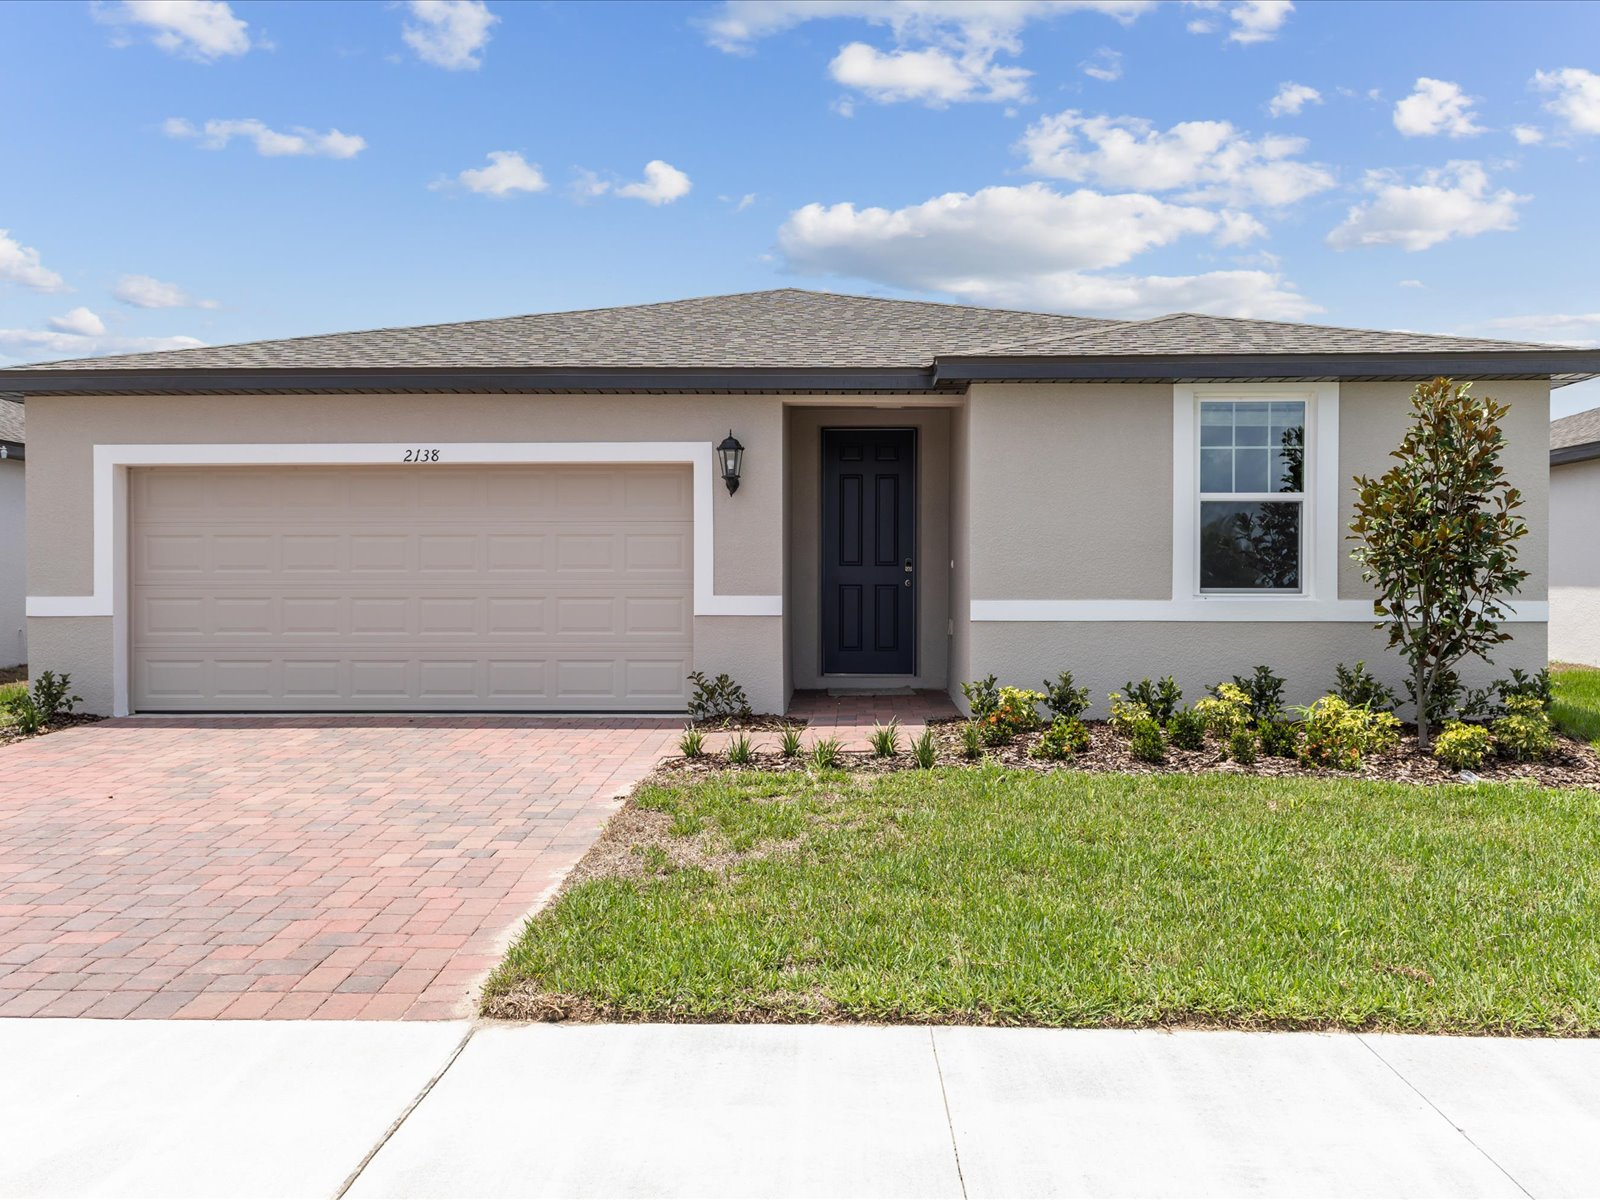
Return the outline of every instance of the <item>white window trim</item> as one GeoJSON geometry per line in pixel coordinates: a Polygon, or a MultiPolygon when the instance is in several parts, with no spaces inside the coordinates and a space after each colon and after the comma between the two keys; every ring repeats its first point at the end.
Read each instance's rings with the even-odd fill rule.
{"type": "Polygon", "coordinates": [[[1237,603],[1255,607],[1273,604],[1303,605],[1336,598],[1339,548],[1338,383],[1301,384],[1176,385],[1173,391],[1173,601],[1192,601],[1208,605],[1237,603]],[[1199,539],[1200,525],[1199,458],[1200,404],[1209,400],[1272,401],[1303,401],[1306,406],[1305,485],[1301,501],[1301,590],[1297,592],[1201,592],[1200,584],[1199,539]]]}
{"type": "MultiPolygon", "coordinates": [[[[28,617],[111,617],[113,621],[113,712],[119,716],[128,712],[127,612],[127,468],[148,466],[403,465],[403,455],[420,443],[400,443],[95,445],[93,449],[93,595],[83,596],[28,596],[25,609],[28,617]]],[[[713,526],[716,473],[714,449],[710,442],[552,442],[548,443],[426,443],[440,451],[440,464],[500,465],[615,464],[684,464],[692,467],[694,616],[779,616],[783,610],[782,595],[727,595],[714,592],[715,548],[713,526]]]]}

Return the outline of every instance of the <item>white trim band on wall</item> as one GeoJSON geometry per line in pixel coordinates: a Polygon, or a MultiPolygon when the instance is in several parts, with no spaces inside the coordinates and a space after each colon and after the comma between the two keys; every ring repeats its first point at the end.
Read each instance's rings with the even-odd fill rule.
{"type": "MultiPolygon", "coordinates": [[[[125,468],[153,466],[403,465],[405,453],[418,443],[400,443],[95,445],[93,483],[93,594],[88,596],[28,596],[25,609],[29,617],[104,617],[117,615],[117,600],[124,588],[125,468]]],[[[428,449],[440,451],[439,465],[690,464],[693,474],[694,616],[782,616],[782,595],[718,595],[713,588],[715,554],[713,528],[716,472],[711,442],[554,442],[550,443],[428,443],[428,449]]]]}
{"type": "MultiPolygon", "coordinates": [[[[1357,600],[1262,599],[1219,598],[1186,600],[971,600],[970,620],[974,622],[1029,622],[1052,623],[1091,622],[1332,622],[1378,624],[1370,601],[1357,600]]],[[[1506,604],[1508,623],[1543,623],[1549,620],[1549,603],[1543,600],[1506,604]]]]}

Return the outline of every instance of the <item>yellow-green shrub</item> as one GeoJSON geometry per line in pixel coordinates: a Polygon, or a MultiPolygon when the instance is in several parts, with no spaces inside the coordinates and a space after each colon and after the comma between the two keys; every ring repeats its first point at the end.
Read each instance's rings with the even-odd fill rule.
{"type": "Polygon", "coordinates": [[[1550,721],[1543,702],[1538,696],[1511,694],[1505,700],[1506,714],[1493,722],[1492,731],[1496,751],[1500,756],[1520,761],[1532,761],[1547,758],[1554,749],[1554,737],[1550,721]]]}
{"type": "Polygon", "coordinates": [[[1145,706],[1134,701],[1126,699],[1118,692],[1109,693],[1110,713],[1109,723],[1114,731],[1126,737],[1131,737],[1135,726],[1140,720],[1153,720],[1152,715],[1145,706]]]}
{"type": "Polygon", "coordinates": [[[1243,689],[1231,683],[1217,685],[1214,695],[1203,698],[1194,704],[1193,710],[1205,723],[1207,731],[1226,743],[1235,730],[1249,725],[1252,714],[1251,698],[1243,689]]]}
{"type": "Polygon", "coordinates": [[[1327,695],[1302,710],[1304,740],[1300,750],[1302,763],[1352,771],[1358,769],[1364,756],[1392,749],[1399,741],[1400,721],[1393,714],[1351,705],[1336,695],[1327,695]]]}
{"type": "Polygon", "coordinates": [[[1489,730],[1480,725],[1472,725],[1457,721],[1449,721],[1435,738],[1432,751],[1434,757],[1453,770],[1475,769],[1481,766],[1491,747],[1491,736],[1489,730]]]}

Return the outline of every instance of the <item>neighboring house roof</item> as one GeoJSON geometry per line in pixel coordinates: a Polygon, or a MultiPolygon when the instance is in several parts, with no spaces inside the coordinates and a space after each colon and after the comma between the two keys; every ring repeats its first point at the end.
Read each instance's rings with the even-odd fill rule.
{"type": "Polygon", "coordinates": [[[1595,408],[1551,422],[1551,453],[1550,460],[1552,465],[1600,458],[1600,408],[1595,408]]]}
{"type": "Polygon", "coordinates": [[[39,364],[0,371],[0,386],[28,392],[306,391],[747,390],[924,391],[986,379],[1151,380],[1182,378],[1416,378],[1449,372],[1479,378],[1534,378],[1600,373],[1600,353],[1557,346],[1177,314],[1145,321],[1121,321],[783,289],[645,305],[525,316],[39,364]]]}
{"type": "Polygon", "coordinates": [[[24,409],[23,404],[0,396],[0,442],[19,446],[25,444],[24,409]]]}

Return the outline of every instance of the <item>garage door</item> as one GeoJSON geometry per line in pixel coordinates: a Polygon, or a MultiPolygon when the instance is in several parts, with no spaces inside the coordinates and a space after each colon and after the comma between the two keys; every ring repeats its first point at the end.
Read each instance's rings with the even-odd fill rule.
{"type": "Polygon", "coordinates": [[[134,471],[130,480],[131,677],[133,706],[142,711],[682,710],[692,631],[691,477],[687,467],[664,466],[157,468],[134,471]]]}

